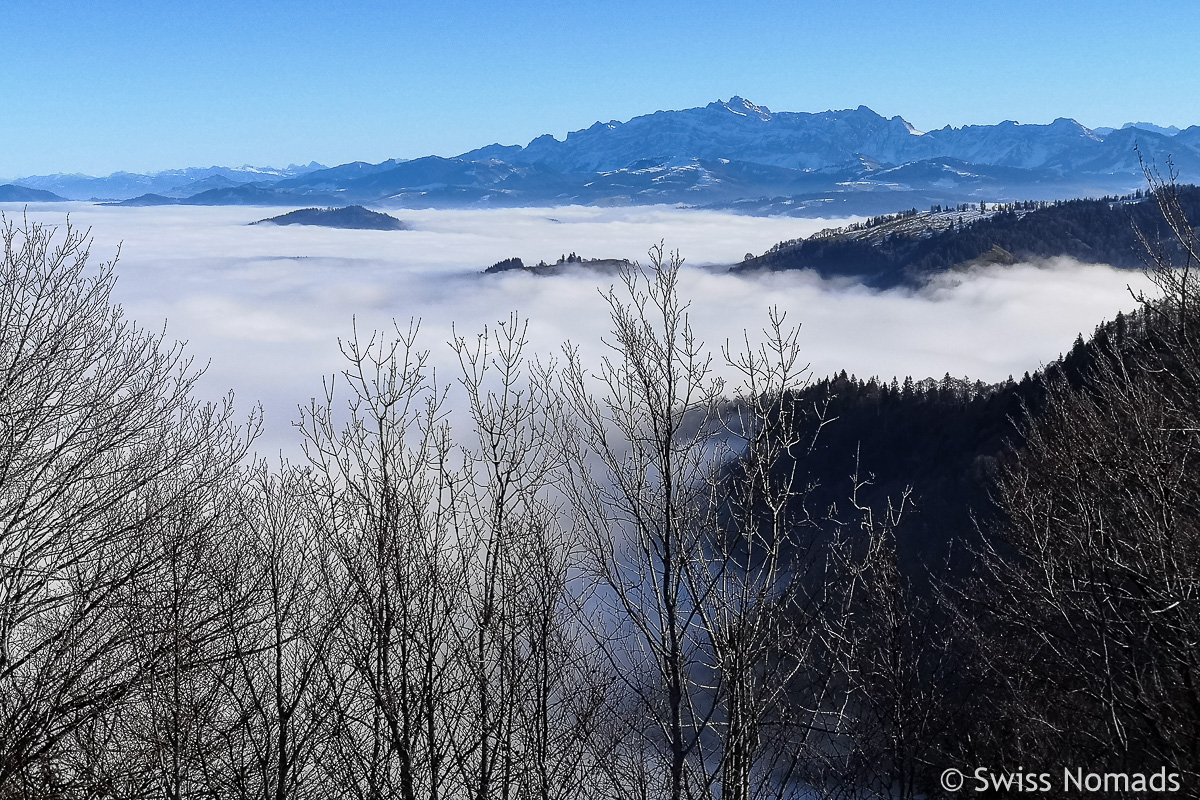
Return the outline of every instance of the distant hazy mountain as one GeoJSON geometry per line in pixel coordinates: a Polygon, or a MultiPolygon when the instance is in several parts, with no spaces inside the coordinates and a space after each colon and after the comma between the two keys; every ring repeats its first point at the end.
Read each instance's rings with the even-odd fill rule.
{"type": "Polygon", "coordinates": [[[11,184],[0,185],[0,202],[63,202],[65,198],[48,191],[30,188],[23,186],[11,184]]]}
{"type": "MultiPolygon", "coordinates": [[[[1120,129],[1136,128],[1153,132],[1168,136],[1174,136],[1182,130],[1175,126],[1171,126],[1165,127],[1145,122],[1130,122],[1124,124],[1120,129]]],[[[1094,128],[1093,132],[1101,136],[1105,136],[1117,129],[1104,127],[1106,128],[1094,128]]]]}
{"type": "Polygon", "coordinates": [[[21,185],[53,191],[68,198],[109,197],[140,205],[174,200],[188,204],[349,205],[362,203],[402,207],[509,206],[557,204],[623,205],[661,203],[762,213],[820,216],[882,213],[937,204],[1039,200],[1126,193],[1144,185],[1141,162],[1163,165],[1169,157],[1183,180],[1200,180],[1200,126],[1182,130],[1135,122],[1118,129],[1091,130],[1068,118],[1031,126],[1014,121],[920,132],[898,115],[887,119],[868,108],[818,112],[777,112],[738,97],[696,108],[658,112],[621,121],[600,122],[559,139],[544,134],[525,145],[492,144],[449,159],[435,156],[377,163],[354,162],[329,168],[314,164],[280,170],[214,167],[144,175],[119,173],[103,178],[44,176],[21,180],[21,185]]]}
{"type": "Polygon", "coordinates": [[[151,193],[167,196],[186,197],[206,189],[257,182],[272,182],[324,168],[314,162],[304,166],[290,165],[283,169],[247,166],[233,168],[218,166],[169,170],[150,174],[118,172],[102,177],[73,174],[61,174],[23,177],[13,182],[24,186],[52,191],[69,200],[120,200],[151,193]],[[189,188],[205,181],[211,181],[193,191],[189,188]]]}
{"type": "Polygon", "coordinates": [[[222,205],[278,206],[294,206],[302,202],[320,202],[329,205],[339,205],[337,198],[325,193],[312,193],[303,195],[274,188],[271,184],[247,183],[208,189],[187,197],[169,197],[154,193],[149,193],[121,201],[115,201],[107,204],[126,206],[193,205],[215,206],[222,205]]]}

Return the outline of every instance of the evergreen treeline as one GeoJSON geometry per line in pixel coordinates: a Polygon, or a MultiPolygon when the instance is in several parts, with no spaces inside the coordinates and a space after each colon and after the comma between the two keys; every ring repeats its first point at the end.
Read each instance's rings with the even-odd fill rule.
{"type": "MultiPolygon", "coordinates": [[[[303,464],[246,463],[258,421],[190,398],[198,374],[178,346],[134,327],[111,303],[112,265],[92,268],[80,233],[6,223],[0,281],[0,798],[590,798],[925,797],[941,791],[944,769],[962,769],[970,792],[1002,797],[1029,776],[1051,796],[1093,791],[1127,794],[1200,787],[1196,588],[1200,570],[1200,342],[1193,273],[1153,261],[1161,293],[1132,318],[1118,318],[1043,374],[993,387],[956,379],[879,383],[842,375],[810,385],[795,331],[773,312],[763,344],[721,353],[738,382],[719,382],[678,298],[680,259],[653,248],[649,266],[626,270],[611,293],[610,355],[595,366],[569,347],[555,364],[531,359],[519,319],[450,343],[462,368],[453,405],[412,328],[346,343],[346,367],[299,419],[303,464]],[[1081,791],[1064,784],[1063,770],[1078,770],[1081,791]]],[[[1178,202],[1162,206],[1186,248],[1196,249],[1178,202]]]]}
{"type": "Polygon", "coordinates": [[[980,523],[994,511],[989,494],[999,469],[1024,442],[1021,421],[1044,410],[1047,381],[1065,380],[1071,387],[1081,387],[1100,354],[1113,346],[1125,347],[1127,337],[1143,330],[1143,316],[1118,314],[1115,320],[1098,325],[1088,342],[1079,335],[1070,351],[1042,370],[994,385],[945,375],[940,379],[861,379],[845,372],[819,380],[799,391],[791,401],[803,406],[821,405],[833,423],[824,428],[815,447],[804,455],[806,469],[821,480],[812,498],[827,505],[845,502],[846,482],[857,467],[868,481],[859,492],[865,504],[878,507],[912,487],[907,516],[896,541],[904,573],[913,577],[945,568],[944,562],[954,554],[956,568],[965,568],[963,546],[976,540],[980,523]]]}
{"type": "MultiPolygon", "coordinates": [[[[904,285],[917,286],[933,275],[982,257],[1015,261],[1065,256],[1089,263],[1105,263],[1121,268],[1141,268],[1147,251],[1140,235],[1169,249],[1175,259],[1182,256],[1178,243],[1164,222],[1155,199],[1138,192],[1138,196],[1058,201],[1029,209],[1030,203],[992,204],[1002,209],[990,216],[942,230],[916,228],[879,237],[851,236],[834,233],[781,244],[759,257],[745,261],[734,269],[813,269],[824,276],[858,277],[876,289],[904,285]]],[[[1200,187],[1180,186],[1176,194],[1185,214],[1192,219],[1200,212],[1200,187]]],[[[917,216],[916,211],[875,221],[875,225],[917,216]]]]}
{"type": "Polygon", "coordinates": [[[524,270],[525,266],[521,258],[517,257],[511,257],[497,262],[490,266],[483,271],[487,274],[491,274],[511,270],[524,270]]]}

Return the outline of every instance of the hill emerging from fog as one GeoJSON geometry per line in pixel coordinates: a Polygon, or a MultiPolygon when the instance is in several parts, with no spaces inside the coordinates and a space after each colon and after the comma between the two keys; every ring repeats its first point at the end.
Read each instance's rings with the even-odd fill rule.
{"type": "MultiPolygon", "coordinates": [[[[732,268],[736,272],[812,269],[824,277],[852,277],[874,288],[921,285],[933,275],[972,265],[1026,262],[1062,256],[1086,263],[1101,263],[1128,270],[1144,266],[1145,248],[1138,232],[1181,259],[1184,254],[1165,224],[1156,200],[1140,191],[1132,195],[1049,203],[1027,202],[999,205],[964,205],[920,211],[916,209],[818,233],[810,237],[778,243],[762,255],[749,257],[732,268]]],[[[1179,186],[1178,195],[1186,216],[1200,219],[1200,186],[1179,186]]]]}
{"type": "Polygon", "coordinates": [[[407,226],[400,220],[388,214],[372,211],[361,206],[354,205],[340,208],[305,208],[255,222],[250,224],[299,225],[307,225],[347,229],[370,230],[406,230],[407,226]]]}

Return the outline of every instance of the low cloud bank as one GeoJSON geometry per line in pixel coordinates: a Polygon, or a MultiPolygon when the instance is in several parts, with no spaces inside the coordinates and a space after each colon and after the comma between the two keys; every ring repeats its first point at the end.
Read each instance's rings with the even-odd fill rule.
{"type": "MultiPolygon", "coordinates": [[[[187,341],[198,362],[212,360],[201,390],[216,398],[232,387],[242,409],[261,401],[267,413],[260,453],[298,454],[298,439],[291,427],[299,406],[323,392],[321,379],[345,366],[337,342],[351,335],[353,320],[361,334],[421,318],[422,340],[443,382],[455,378],[458,363],[447,345],[453,330],[469,336],[517,311],[528,321],[533,353],[552,354],[569,338],[595,364],[611,325],[602,293],[615,277],[588,272],[544,277],[521,274],[480,275],[482,268],[512,255],[533,263],[576,251],[582,257],[645,259],[646,248],[661,240],[687,258],[682,284],[694,327],[716,354],[727,339],[740,343],[745,329],[755,336],[766,323],[769,306],[786,311],[789,324],[802,324],[801,339],[816,378],[842,369],[860,376],[965,376],[990,382],[1032,371],[1070,347],[1075,335],[1135,305],[1127,289],[1147,286],[1143,275],[1061,259],[946,275],[922,290],[876,291],[799,272],[734,277],[713,266],[735,262],[747,252],[760,253],[779,240],[807,235],[838,221],[748,217],[662,208],[597,209],[588,207],[449,211],[423,210],[396,213],[415,230],[386,232],[246,225],[267,215],[264,209],[179,207],[139,209],[70,204],[71,224],[92,229],[94,259],[107,260],[121,243],[116,297],[140,325],[158,329],[166,319],[169,336],[187,341]]],[[[29,219],[63,225],[63,205],[28,208],[29,219]]],[[[6,207],[8,217],[20,216],[21,208],[6,207]]]]}

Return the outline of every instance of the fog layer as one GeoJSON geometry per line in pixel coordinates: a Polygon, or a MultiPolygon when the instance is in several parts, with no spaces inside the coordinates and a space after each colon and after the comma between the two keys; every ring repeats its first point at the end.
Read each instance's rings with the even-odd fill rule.
{"type": "MultiPolygon", "coordinates": [[[[585,357],[598,356],[610,324],[602,295],[616,278],[591,272],[547,277],[523,274],[481,275],[487,265],[517,255],[528,264],[573,252],[584,258],[645,258],[647,248],[660,240],[687,259],[682,292],[691,302],[692,323],[713,349],[761,329],[770,305],[786,311],[789,322],[803,324],[801,337],[815,377],[844,369],[859,376],[965,376],[990,382],[1036,369],[1070,347],[1075,335],[1134,305],[1127,287],[1145,287],[1142,275],[1062,260],[954,274],[920,291],[873,292],[849,283],[824,281],[805,271],[739,278],[719,268],[782,240],[803,236],[844,221],[759,218],[661,208],[600,209],[587,207],[462,211],[412,210],[396,212],[413,230],[380,232],[246,224],[279,212],[274,209],[231,207],[112,208],[83,204],[29,206],[28,218],[62,226],[68,209],[72,225],[93,228],[92,259],[109,260],[120,249],[116,298],[140,325],[157,329],[166,321],[169,337],[186,340],[199,362],[212,360],[201,391],[213,398],[232,388],[242,409],[261,401],[267,414],[260,452],[298,451],[291,425],[300,406],[322,392],[322,377],[343,367],[337,340],[350,336],[355,322],[361,333],[420,318],[424,341],[441,376],[453,378],[456,361],[446,345],[453,323],[460,334],[472,334],[516,311],[529,320],[533,351],[550,354],[568,339],[580,346],[585,357]]],[[[0,206],[10,218],[22,216],[22,207],[0,206]]]]}

